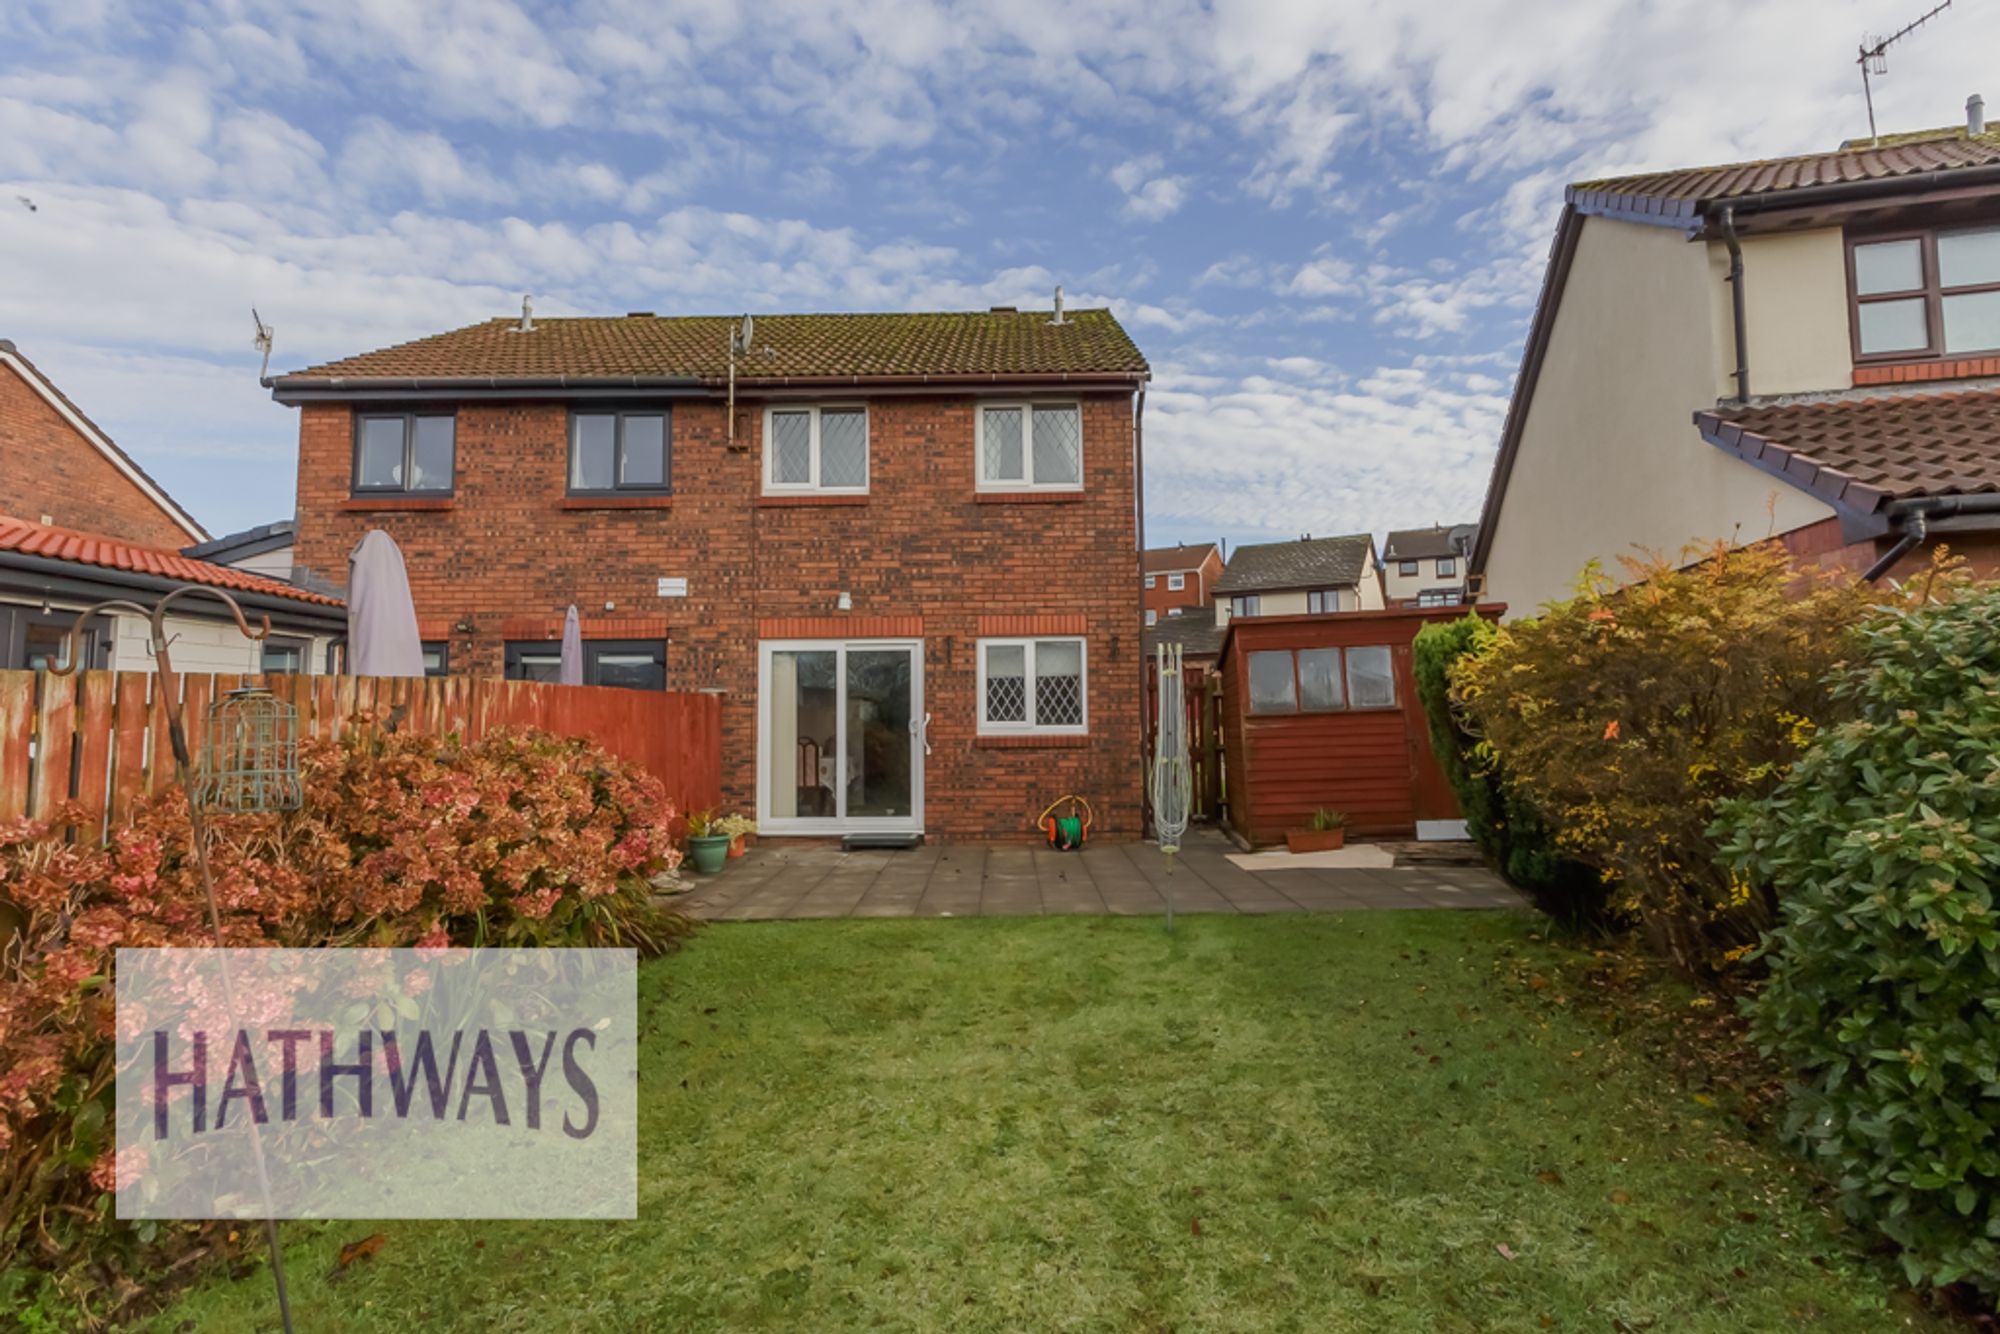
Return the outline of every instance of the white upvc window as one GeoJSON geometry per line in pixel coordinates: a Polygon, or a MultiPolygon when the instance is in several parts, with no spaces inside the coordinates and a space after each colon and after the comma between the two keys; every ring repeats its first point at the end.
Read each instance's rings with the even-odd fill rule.
{"type": "Polygon", "coordinates": [[[1080,406],[1075,403],[979,403],[976,415],[976,447],[979,489],[997,491],[1022,490],[1082,490],[1083,449],[1080,406]]]}
{"type": "Polygon", "coordinates": [[[1156,575],[1149,574],[1144,577],[1144,584],[1145,588],[1150,590],[1156,588],[1156,575]]]}
{"type": "Polygon", "coordinates": [[[1084,734],[1087,730],[1086,643],[1080,636],[1025,639],[981,639],[978,644],[978,731],[987,734],[1084,734]]]}
{"type": "Polygon", "coordinates": [[[806,493],[865,494],[869,491],[868,413],[864,405],[775,405],[766,409],[764,427],[764,491],[768,494],[806,493]]]}
{"type": "Polygon", "coordinates": [[[1169,591],[1183,591],[1185,587],[1185,573],[1172,573],[1167,576],[1167,587],[1169,591]]]}
{"type": "Polygon", "coordinates": [[[1158,610],[1150,608],[1145,610],[1145,624],[1149,626],[1156,625],[1158,618],[1158,610]]]}

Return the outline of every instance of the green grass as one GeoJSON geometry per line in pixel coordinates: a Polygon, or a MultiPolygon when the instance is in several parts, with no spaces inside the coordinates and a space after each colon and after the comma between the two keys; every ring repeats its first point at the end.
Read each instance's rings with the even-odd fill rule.
{"type": "MultiPolygon", "coordinates": [[[[642,975],[641,1217],[633,1223],[396,1223],[378,1255],[329,1283],[339,1245],[377,1230],[372,1224],[293,1224],[283,1230],[301,1330],[787,1329],[1607,1331],[1877,1330],[1927,1325],[1879,1262],[1858,1258],[1785,1153],[1748,1143],[1711,1109],[1670,1087],[1660,1070],[1521,977],[1556,964],[1524,915],[1382,912],[1304,917],[1184,918],[1170,939],[1157,919],[1013,919],[745,924],[712,927],[642,975]]],[[[269,1329],[271,1288],[261,1272],[196,1288],[158,1319],[161,1329],[269,1329]]]]}

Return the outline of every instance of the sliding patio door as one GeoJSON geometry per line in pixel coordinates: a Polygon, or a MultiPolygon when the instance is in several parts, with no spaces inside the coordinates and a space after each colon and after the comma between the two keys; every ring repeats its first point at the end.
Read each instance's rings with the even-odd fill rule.
{"type": "Polygon", "coordinates": [[[913,641],[769,641],[760,646],[759,735],[759,828],[768,833],[922,832],[922,645],[913,641]]]}

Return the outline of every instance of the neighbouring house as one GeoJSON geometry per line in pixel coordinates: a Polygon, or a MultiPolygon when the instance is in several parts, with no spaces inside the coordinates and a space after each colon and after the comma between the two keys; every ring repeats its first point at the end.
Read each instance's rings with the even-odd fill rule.
{"type": "Polygon", "coordinates": [[[1384,606],[1382,585],[1372,535],[1365,534],[1237,546],[1216,586],[1219,623],[1225,626],[1235,617],[1312,614],[1380,609],[1384,606]]]}
{"type": "Polygon", "coordinates": [[[1769,161],[1649,173],[1569,186],[1470,559],[1475,590],[1524,612],[1567,594],[1589,561],[1618,576],[1620,559],[1643,549],[1673,556],[1690,543],[1780,541],[1800,558],[1877,575],[1916,568],[1929,542],[1947,542],[1988,574],[2000,567],[2000,139],[1974,98],[1965,125],[1850,142],[1833,151],[1769,161]]]}
{"type": "Polygon", "coordinates": [[[290,519],[265,524],[246,530],[183,547],[181,552],[187,556],[260,574],[283,581],[290,581],[293,571],[292,551],[297,527],[290,519]]]}
{"type": "Polygon", "coordinates": [[[1381,557],[1385,604],[1392,608],[1456,606],[1465,600],[1468,561],[1477,526],[1460,524],[1388,532],[1381,557]]]}
{"type": "Polygon", "coordinates": [[[1225,567],[1219,547],[1214,542],[1195,545],[1148,549],[1143,555],[1143,615],[1145,624],[1152,625],[1160,621],[1183,616],[1210,607],[1214,585],[1225,567]]]}
{"type": "Polygon", "coordinates": [[[1227,819],[1238,835],[1254,846],[1281,842],[1287,830],[1306,828],[1316,810],[1340,811],[1351,834],[1367,837],[1465,838],[1465,825],[1449,782],[1431,750],[1428,726],[1413,678],[1412,641],[1425,625],[1462,616],[1469,610],[1494,619],[1505,609],[1484,604],[1474,608],[1379,609],[1333,616],[1295,615],[1232,618],[1221,647],[1219,724],[1223,740],[1227,819]]]}
{"type": "Polygon", "coordinates": [[[1148,625],[1143,629],[1142,642],[1150,661],[1156,646],[1164,644],[1179,645],[1184,662],[1195,668],[1212,669],[1219,657],[1226,626],[1226,617],[1213,605],[1204,607],[1189,609],[1182,615],[1170,617],[1148,625]]]}
{"type": "MultiPolygon", "coordinates": [[[[149,607],[178,585],[193,584],[225,590],[242,605],[252,624],[268,615],[273,632],[260,642],[241,635],[223,603],[208,597],[184,597],[172,606],[167,621],[176,669],[233,673],[322,671],[329,642],[345,633],[345,609],[339,598],[294,588],[280,580],[187,556],[181,548],[209,541],[207,532],[11,343],[0,339],[0,668],[39,668],[65,661],[68,636],[79,612],[103,601],[122,600],[149,607]]],[[[155,665],[147,617],[124,609],[93,616],[85,626],[85,666],[151,672],[155,665]]]]}
{"type": "Polygon", "coordinates": [[[1135,838],[1140,824],[1142,651],[1134,613],[1140,570],[1136,482],[1139,403],[1149,366],[1109,311],[1057,310],[777,316],[756,319],[746,348],[735,318],[651,316],[495,320],[276,377],[273,397],[301,410],[295,579],[333,578],[364,529],[385,528],[402,547],[426,645],[456,673],[538,679],[553,674],[565,608],[581,611],[588,683],[722,692],[725,801],[756,816],[763,835],[1027,840],[1047,803],[1072,792],[1093,803],[1098,837],[1135,838]]]}

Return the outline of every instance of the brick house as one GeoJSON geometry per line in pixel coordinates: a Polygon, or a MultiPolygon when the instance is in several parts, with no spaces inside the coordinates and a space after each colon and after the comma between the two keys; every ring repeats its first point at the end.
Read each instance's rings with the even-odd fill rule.
{"type": "MultiPolygon", "coordinates": [[[[40,668],[64,661],[78,611],[115,599],[150,607],[163,595],[185,583],[221,588],[237,599],[252,622],[268,615],[273,632],[260,642],[243,636],[219,600],[195,597],[175,602],[166,621],[177,670],[237,673],[317,670],[329,642],[344,632],[344,607],[338,598],[295,588],[281,580],[188,556],[184,548],[207,541],[208,534],[180,505],[11,342],[0,339],[0,669],[40,668]]],[[[154,670],[147,617],[116,609],[90,618],[83,633],[84,666],[134,671],[154,670]]]]}
{"type": "Polygon", "coordinates": [[[1989,577],[2000,572],[2000,135],[1975,97],[1962,124],[1850,141],[1825,151],[1781,159],[1679,169],[1573,184],[1567,190],[1469,561],[1474,591],[1524,614],[1569,594],[1589,561],[1622,578],[1621,558],[1648,551],[1671,556],[1690,544],[1774,540],[1803,561],[1877,578],[1919,570],[1941,542],[1989,577]]]}
{"type": "Polygon", "coordinates": [[[1148,549],[1143,556],[1143,618],[1147,625],[1210,607],[1215,584],[1223,572],[1225,562],[1216,543],[1148,549]]]}
{"type": "Polygon", "coordinates": [[[338,577],[362,532],[380,526],[402,546],[428,652],[451,672],[536,678],[552,673],[564,609],[580,608],[589,683],[722,692],[725,802],[756,816],[765,835],[1031,839],[1040,809],[1065,792],[1089,798],[1106,837],[1137,836],[1141,801],[1137,452],[1147,363],[1108,311],[1014,311],[988,313],[768,316],[738,353],[733,318],[652,316],[492,321],[274,378],[274,398],[301,409],[295,578],[338,577]]]}

